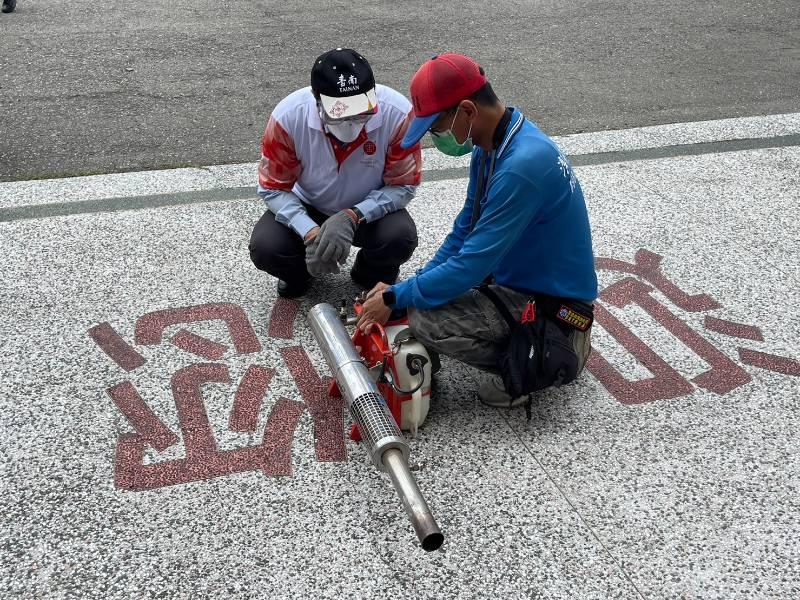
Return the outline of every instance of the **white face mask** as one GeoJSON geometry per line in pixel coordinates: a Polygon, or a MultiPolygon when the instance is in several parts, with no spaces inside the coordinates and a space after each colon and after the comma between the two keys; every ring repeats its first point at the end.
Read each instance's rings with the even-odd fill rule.
{"type": "Polygon", "coordinates": [[[352,142],[358,138],[365,124],[359,122],[345,121],[345,122],[333,124],[331,123],[325,123],[325,127],[328,129],[329,133],[345,144],[352,142]]]}
{"type": "Polygon", "coordinates": [[[373,114],[360,115],[339,120],[334,120],[327,116],[322,107],[318,104],[317,106],[319,115],[324,128],[332,135],[344,143],[350,143],[357,139],[366,123],[372,118],[373,114]]]}

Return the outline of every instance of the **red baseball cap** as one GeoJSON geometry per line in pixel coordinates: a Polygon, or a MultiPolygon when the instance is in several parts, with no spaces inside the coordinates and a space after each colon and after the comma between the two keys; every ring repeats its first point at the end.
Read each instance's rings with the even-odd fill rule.
{"type": "Polygon", "coordinates": [[[444,53],[427,60],[417,71],[411,81],[410,90],[414,113],[414,118],[401,144],[402,148],[409,148],[420,140],[443,111],[448,110],[483,87],[487,82],[486,76],[480,66],[472,59],[464,55],[455,53],[444,53]]]}

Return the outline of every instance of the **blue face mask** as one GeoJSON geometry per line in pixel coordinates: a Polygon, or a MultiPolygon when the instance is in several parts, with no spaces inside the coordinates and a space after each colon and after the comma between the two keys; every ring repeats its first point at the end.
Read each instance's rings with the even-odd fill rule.
{"type": "Polygon", "coordinates": [[[471,152],[473,148],[473,143],[471,139],[471,133],[472,124],[471,122],[467,137],[463,143],[458,143],[453,133],[452,128],[460,106],[457,109],[450,127],[447,131],[439,133],[431,132],[432,140],[435,147],[441,152],[450,156],[462,156],[471,152]]]}

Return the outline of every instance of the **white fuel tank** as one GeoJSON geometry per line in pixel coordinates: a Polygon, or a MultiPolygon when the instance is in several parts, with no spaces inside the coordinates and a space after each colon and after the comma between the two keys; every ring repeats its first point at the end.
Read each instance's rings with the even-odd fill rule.
{"type": "Polygon", "coordinates": [[[424,380],[421,386],[412,393],[406,394],[393,390],[394,395],[401,400],[401,421],[399,425],[402,431],[410,431],[412,435],[416,435],[418,428],[425,420],[429,411],[430,404],[432,369],[431,359],[425,347],[410,335],[410,331],[407,325],[403,324],[385,326],[387,338],[393,354],[392,373],[396,388],[404,391],[416,388],[420,382],[420,373],[410,373],[414,367],[411,362],[415,355],[422,358],[424,380]]]}

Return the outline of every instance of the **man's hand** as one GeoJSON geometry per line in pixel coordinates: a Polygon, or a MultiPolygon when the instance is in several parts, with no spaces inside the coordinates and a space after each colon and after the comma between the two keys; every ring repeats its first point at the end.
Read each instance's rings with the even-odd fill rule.
{"type": "Polygon", "coordinates": [[[357,326],[362,332],[366,333],[373,323],[385,324],[391,314],[392,309],[384,304],[382,294],[391,285],[384,283],[377,283],[368,294],[361,311],[357,322],[357,326]]]}
{"type": "Polygon", "coordinates": [[[324,263],[335,263],[344,264],[348,258],[356,228],[356,217],[352,210],[346,209],[335,214],[327,219],[321,227],[316,239],[318,240],[317,257],[324,263]]]}
{"type": "Polygon", "coordinates": [[[367,294],[366,298],[369,298],[376,294],[381,294],[392,285],[382,282],[378,282],[367,294]]]}
{"type": "MultiPolygon", "coordinates": [[[[316,235],[312,236],[310,231],[305,238],[306,254],[306,268],[311,276],[316,277],[326,273],[338,273],[340,269],[338,264],[334,261],[324,262],[319,258],[318,248],[319,244],[319,236],[316,235]]],[[[319,227],[314,229],[319,232],[319,227]]]]}

